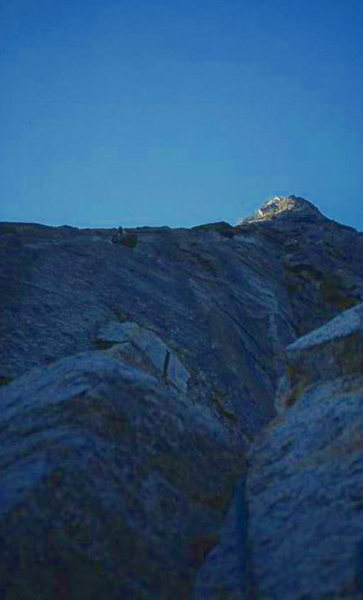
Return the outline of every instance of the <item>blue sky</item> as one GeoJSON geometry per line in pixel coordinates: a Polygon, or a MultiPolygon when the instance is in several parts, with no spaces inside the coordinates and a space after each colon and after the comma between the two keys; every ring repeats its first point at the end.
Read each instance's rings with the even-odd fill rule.
{"type": "Polygon", "coordinates": [[[363,113],[363,0],[79,0],[0,0],[0,220],[33,221],[52,225],[101,226],[169,225],[187,227],[215,220],[234,222],[250,213],[272,195],[298,194],[310,200],[326,215],[363,231],[363,113]]]}

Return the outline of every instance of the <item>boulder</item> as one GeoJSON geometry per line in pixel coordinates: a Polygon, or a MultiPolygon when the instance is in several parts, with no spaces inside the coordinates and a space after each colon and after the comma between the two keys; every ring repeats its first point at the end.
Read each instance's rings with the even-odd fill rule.
{"type": "Polygon", "coordinates": [[[45,600],[54,599],[84,600],[132,598],[136,600],[189,598],[191,583],[207,552],[216,542],[220,523],[231,499],[235,478],[245,469],[242,448],[233,444],[213,412],[192,404],[185,394],[179,394],[142,369],[129,365],[102,352],[82,353],[32,371],[0,390],[0,482],[0,539],[1,555],[0,588],[8,600],[45,600]]]}
{"type": "Polygon", "coordinates": [[[286,375],[280,380],[275,401],[276,410],[280,413],[293,405],[297,399],[301,397],[303,391],[319,384],[330,386],[330,382],[334,382],[344,377],[346,381],[362,376],[363,370],[363,302],[339,315],[320,328],[299,339],[287,348],[286,357],[288,367],[286,375]]]}
{"type": "Polygon", "coordinates": [[[146,366],[149,364],[156,372],[163,379],[183,391],[187,391],[189,376],[188,372],[174,352],[151,330],[141,327],[133,322],[119,322],[113,321],[105,324],[98,333],[97,340],[106,344],[118,344],[117,348],[112,351],[120,356],[130,357],[137,362],[146,366]]]}

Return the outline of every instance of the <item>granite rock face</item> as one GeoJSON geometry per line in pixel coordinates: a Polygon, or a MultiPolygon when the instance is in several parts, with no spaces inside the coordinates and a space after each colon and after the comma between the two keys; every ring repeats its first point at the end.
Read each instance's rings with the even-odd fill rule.
{"type": "Polygon", "coordinates": [[[6,589],[7,600],[116,599],[233,598],[250,597],[257,588],[261,598],[324,598],[302,584],[306,572],[315,584],[312,564],[295,568],[310,533],[304,529],[309,509],[318,528],[324,522],[312,498],[319,497],[319,476],[307,476],[307,492],[299,477],[309,462],[319,461],[327,483],[326,542],[342,537],[343,565],[329,554],[342,581],[335,579],[325,595],[353,589],[350,546],[359,542],[353,532],[357,515],[344,508],[341,531],[333,528],[339,493],[348,488],[355,503],[359,449],[349,449],[359,423],[357,401],[361,388],[361,339],[357,331],[363,297],[362,234],[327,219],[306,200],[292,196],[267,202],[255,216],[234,227],[224,222],[205,224],[192,229],[146,228],[107,230],[6,223],[0,225],[0,549],[0,590],[6,589]],[[288,547],[291,527],[300,533],[295,555],[288,547]],[[329,454],[332,435],[349,448],[329,454]],[[319,330],[296,341],[298,337],[320,327],[348,307],[354,307],[319,330]],[[286,597],[275,569],[287,572],[286,597]],[[290,505],[281,493],[280,479],[293,496],[290,505]],[[292,558],[291,574],[283,560],[286,551],[292,558]],[[294,521],[293,497],[302,521],[294,521]],[[267,539],[266,545],[258,523],[264,523],[267,539]],[[329,394],[337,398],[333,414],[329,394]],[[317,451],[314,445],[320,435],[323,444],[317,451]],[[246,453],[251,464],[246,481],[246,453]],[[287,594],[296,587],[301,597],[287,594]],[[343,481],[334,487],[334,477],[343,481]]]}
{"type": "Polygon", "coordinates": [[[244,455],[212,412],[193,404],[186,395],[171,389],[144,370],[127,364],[101,351],[82,353],[30,372],[0,391],[0,436],[1,456],[0,543],[1,553],[0,590],[6,590],[6,600],[65,598],[79,600],[92,598],[187,598],[196,571],[201,565],[205,554],[216,541],[222,518],[232,496],[235,479],[244,469],[244,455]]]}
{"type": "Polygon", "coordinates": [[[270,253],[279,255],[284,271],[285,283],[289,297],[289,304],[295,317],[295,335],[300,336],[320,326],[327,320],[346,309],[351,307],[363,300],[361,291],[363,272],[362,262],[363,244],[363,234],[355,232],[352,228],[339,224],[324,217],[316,207],[306,200],[293,196],[285,198],[277,197],[263,205],[255,215],[246,219],[239,225],[239,229],[255,236],[272,245],[270,253]]]}
{"type": "Polygon", "coordinates": [[[363,449],[362,442],[363,418],[363,303],[341,314],[321,328],[299,339],[287,348],[288,375],[277,397],[279,416],[269,424],[257,438],[248,451],[249,465],[244,499],[236,496],[235,503],[245,502],[245,536],[241,539],[238,521],[235,516],[226,520],[218,544],[212,551],[198,576],[194,591],[194,599],[251,598],[274,600],[326,599],[333,600],[342,599],[359,600],[363,593],[363,449]],[[246,553],[245,568],[239,559],[241,551],[246,553]]]}
{"type": "Polygon", "coordinates": [[[145,366],[148,370],[152,369],[160,377],[181,390],[186,392],[188,388],[189,374],[175,353],[152,331],[140,327],[136,324],[131,322],[120,323],[116,321],[108,323],[102,327],[97,336],[97,340],[101,344],[117,345],[110,353],[119,357],[123,357],[127,361],[132,361],[145,366]]]}
{"type": "Polygon", "coordinates": [[[117,230],[81,230],[70,227],[50,227],[21,223],[0,225],[0,377],[7,381],[29,370],[79,352],[98,349],[97,333],[110,322],[133,322],[143,329],[150,330],[172,350],[189,373],[189,392],[196,401],[211,404],[230,428],[236,421],[246,439],[254,435],[274,414],[273,402],[277,381],[284,363],[279,357],[283,349],[297,337],[319,326],[343,310],[363,300],[363,236],[354,230],[326,219],[308,202],[292,197],[281,201],[281,211],[264,214],[263,218],[235,227],[222,223],[209,224],[191,229],[142,228],[127,231],[138,236],[135,248],[113,243],[117,230]]]}

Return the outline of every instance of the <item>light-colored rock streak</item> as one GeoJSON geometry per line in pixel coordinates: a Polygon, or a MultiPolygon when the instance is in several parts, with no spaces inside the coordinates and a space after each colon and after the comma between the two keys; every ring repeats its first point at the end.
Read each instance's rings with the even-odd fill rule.
{"type": "Polygon", "coordinates": [[[320,345],[328,342],[332,340],[345,337],[359,331],[363,331],[363,304],[360,304],[339,315],[318,329],[308,334],[297,340],[288,347],[289,351],[304,350],[314,346],[320,345]]]}

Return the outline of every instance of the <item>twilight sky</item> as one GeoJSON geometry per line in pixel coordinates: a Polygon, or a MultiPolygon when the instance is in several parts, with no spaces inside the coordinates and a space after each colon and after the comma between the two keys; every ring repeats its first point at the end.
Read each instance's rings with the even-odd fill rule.
{"type": "Polygon", "coordinates": [[[220,219],[234,223],[250,213],[271,196],[295,194],[309,199],[327,216],[363,231],[363,0],[0,0],[0,220],[106,227],[148,225],[191,226],[220,219]]]}

